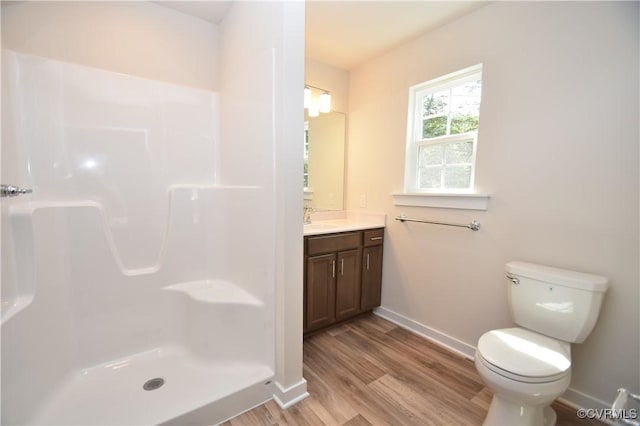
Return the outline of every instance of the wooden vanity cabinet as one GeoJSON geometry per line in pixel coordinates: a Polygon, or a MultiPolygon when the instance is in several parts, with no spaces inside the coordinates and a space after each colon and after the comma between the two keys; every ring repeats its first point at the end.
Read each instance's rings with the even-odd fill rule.
{"type": "Polygon", "coordinates": [[[380,304],[380,297],[382,262],[382,243],[383,229],[370,230],[311,236],[305,237],[304,246],[305,253],[304,278],[304,333],[317,330],[372,309],[380,304]]]}
{"type": "Polygon", "coordinates": [[[364,231],[363,236],[364,242],[362,272],[361,305],[361,311],[365,311],[370,310],[380,305],[381,299],[382,266],[383,246],[383,229],[377,229],[364,231]]]}
{"type": "Polygon", "coordinates": [[[360,312],[361,298],[360,271],[361,273],[361,248],[345,251],[337,253],[336,272],[335,316],[335,320],[338,321],[354,316],[360,312]]]}
{"type": "Polygon", "coordinates": [[[314,256],[306,258],[306,271],[305,304],[304,308],[305,314],[304,329],[315,329],[324,327],[331,324],[335,321],[335,285],[333,284],[335,279],[335,253],[314,256]]]}

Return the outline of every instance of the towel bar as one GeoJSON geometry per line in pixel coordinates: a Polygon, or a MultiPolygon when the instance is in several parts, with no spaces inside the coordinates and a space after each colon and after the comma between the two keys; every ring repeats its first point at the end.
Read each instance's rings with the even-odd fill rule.
{"type": "Polygon", "coordinates": [[[450,226],[467,228],[471,230],[475,231],[479,230],[480,226],[479,222],[475,220],[468,224],[460,224],[423,220],[410,218],[402,214],[394,219],[403,222],[414,222],[432,224],[450,226]]]}

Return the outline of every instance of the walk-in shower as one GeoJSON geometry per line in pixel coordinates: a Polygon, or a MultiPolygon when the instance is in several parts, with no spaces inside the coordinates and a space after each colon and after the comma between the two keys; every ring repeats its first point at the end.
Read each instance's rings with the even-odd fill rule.
{"type": "Polygon", "coordinates": [[[261,186],[221,185],[217,180],[216,162],[220,143],[219,111],[221,100],[217,93],[6,51],[2,60],[3,124],[2,177],[9,183],[27,184],[33,193],[2,199],[2,424],[169,424],[198,422],[198,413],[211,424],[224,420],[253,400],[255,404],[271,397],[274,372],[274,335],[273,228],[262,224],[273,219],[258,206],[270,206],[270,192],[261,186]]]}

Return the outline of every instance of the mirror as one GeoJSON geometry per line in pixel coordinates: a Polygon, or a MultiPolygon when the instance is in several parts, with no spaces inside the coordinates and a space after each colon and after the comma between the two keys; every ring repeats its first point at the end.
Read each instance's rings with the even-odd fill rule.
{"type": "Polygon", "coordinates": [[[305,177],[304,205],[318,211],[343,209],[344,173],[345,142],[346,126],[346,114],[333,111],[316,117],[306,117],[305,128],[305,177]]]}

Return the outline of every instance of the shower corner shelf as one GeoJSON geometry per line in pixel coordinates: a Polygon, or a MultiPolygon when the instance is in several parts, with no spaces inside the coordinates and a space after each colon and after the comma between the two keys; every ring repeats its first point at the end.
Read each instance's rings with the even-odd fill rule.
{"type": "Polygon", "coordinates": [[[163,287],[164,290],[179,292],[184,294],[194,301],[205,303],[222,303],[253,305],[260,306],[264,303],[240,287],[227,281],[221,280],[199,280],[194,281],[179,283],[163,287]]]}

